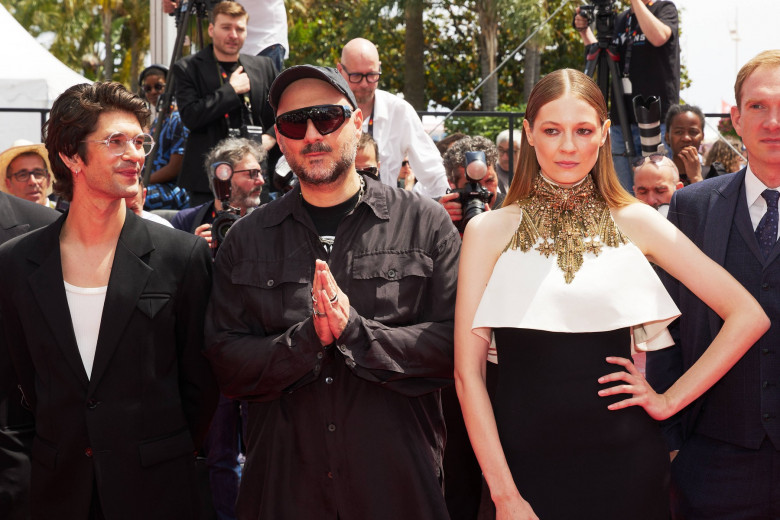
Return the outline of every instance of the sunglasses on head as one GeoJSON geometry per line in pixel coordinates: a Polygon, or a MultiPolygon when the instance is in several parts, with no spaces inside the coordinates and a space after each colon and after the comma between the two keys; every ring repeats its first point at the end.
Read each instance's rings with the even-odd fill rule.
{"type": "Polygon", "coordinates": [[[322,135],[326,135],[335,131],[343,125],[345,121],[351,117],[352,113],[351,107],[343,105],[318,105],[291,111],[282,114],[276,117],[276,130],[289,139],[300,140],[305,137],[308,125],[310,119],[317,131],[322,135]]]}
{"type": "Polygon", "coordinates": [[[634,168],[641,166],[646,162],[646,159],[648,159],[653,163],[657,164],[662,162],[665,156],[666,155],[655,153],[657,154],[652,154],[648,156],[637,157],[637,158],[633,160],[632,164],[634,168]]]}

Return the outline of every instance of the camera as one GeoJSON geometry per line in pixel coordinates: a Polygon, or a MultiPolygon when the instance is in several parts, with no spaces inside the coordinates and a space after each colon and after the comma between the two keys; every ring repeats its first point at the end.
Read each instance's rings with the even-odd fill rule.
{"type": "Polygon", "coordinates": [[[583,5],[579,7],[579,15],[587,19],[589,24],[593,23],[594,19],[596,22],[596,33],[601,37],[610,40],[613,36],[615,25],[615,20],[617,12],[614,4],[614,0],[591,0],[591,5],[583,5]]]}
{"type": "Polygon", "coordinates": [[[450,193],[459,193],[458,201],[461,205],[462,211],[462,219],[455,223],[459,231],[463,232],[468,222],[474,217],[484,212],[486,205],[491,199],[493,194],[478,182],[487,174],[486,154],[482,151],[470,151],[465,153],[465,169],[466,185],[462,188],[447,191],[450,193]]]}
{"type": "Polygon", "coordinates": [[[632,101],[635,116],[640,132],[640,138],[643,156],[659,153],[665,153],[665,148],[662,143],[661,134],[661,102],[659,96],[650,96],[646,99],[640,95],[636,95],[632,101]]]}
{"type": "Polygon", "coordinates": [[[238,128],[228,127],[228,137],[237,138],[244,138],[249,139],[262,145],[263,128],[261,126],[249,125],[243,125],[238,128]]]}
{"type": "Polygon", "coordinates": [[[228,162],[219,162],[211,165],[211,169],[213,174],[213,184],[215,196],[220,202],[222,206],[222,210],[218,211],[211,225],[212,239],[211,246],[214,257],[219,247],[224,241],[231,227],[240,217],[240,210],[229,205],[232,194],[232,188],[231,181],[233,173],[233,168],[228,162]]]}

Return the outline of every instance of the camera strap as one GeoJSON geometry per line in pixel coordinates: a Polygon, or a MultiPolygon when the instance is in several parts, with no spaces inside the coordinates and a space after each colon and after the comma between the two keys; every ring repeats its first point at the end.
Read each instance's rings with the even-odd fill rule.
{"type": "Polygon", "coordinates": [[[633,13],[629,13],[627,18],[625,31],[626,35],[626,45],[624,55],[623,78],[628,78],[629,77],[633,43],[638,31],[637,29],[631,31],[631,25],[634,19],[633,13]]]}

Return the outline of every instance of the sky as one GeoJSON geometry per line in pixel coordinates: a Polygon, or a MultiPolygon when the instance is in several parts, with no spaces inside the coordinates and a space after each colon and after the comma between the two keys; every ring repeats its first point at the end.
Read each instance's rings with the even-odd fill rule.
{"type": "Polygon", "coordinates": [[[739,68],[761,51],[769,49],[780,49],[780,0],[674,0],[681,14],[681,58],[693,83],[691,87],[681,91],[681,98],[685,103],[697,105],[706,113],[723,112],[722,102],[730,106],[735,104],[733,86],[739,68]],[[733,38],[736,34],[738,41],[733,38]]]}

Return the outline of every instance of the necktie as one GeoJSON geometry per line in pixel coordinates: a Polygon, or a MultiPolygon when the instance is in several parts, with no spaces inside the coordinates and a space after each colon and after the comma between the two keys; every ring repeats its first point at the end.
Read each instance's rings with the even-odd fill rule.
{"type": "Polygon", "coordinates": [[[777,240],[778,228],[778,200],[780,197],[780,192],[768,189],[763,191],[762,196],[766,201],[767,205],[766,212],[760,221],[755,231],[756,237],[758,241],[760,249],[765,259],[768,257],[777,240]]]}

